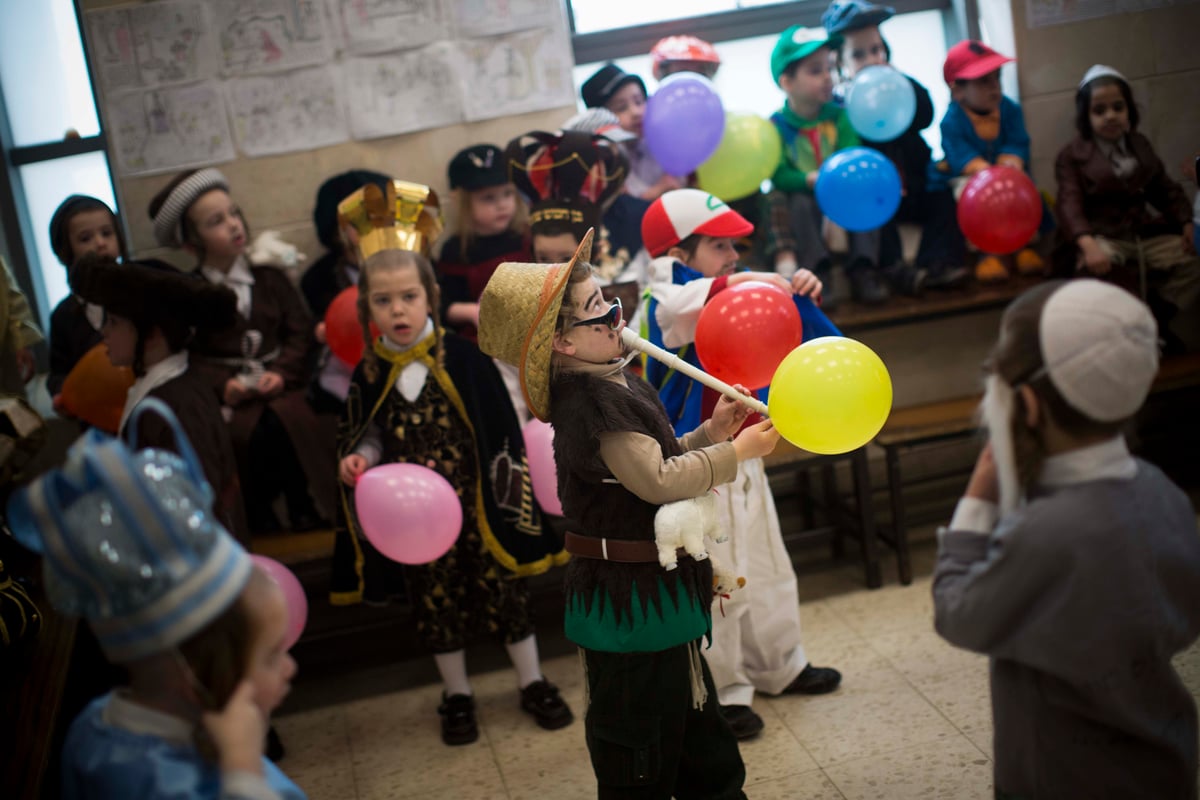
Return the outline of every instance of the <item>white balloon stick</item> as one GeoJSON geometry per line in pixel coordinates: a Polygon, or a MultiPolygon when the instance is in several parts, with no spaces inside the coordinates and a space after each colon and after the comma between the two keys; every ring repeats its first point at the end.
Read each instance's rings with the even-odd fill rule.
{"type": "Polygon", "coordinates": [[[621,332],[621,341],[627,347],[638,350],[716,391],[747,406],[764,416],[768,416],[768,406],[753,396],[743,395],[730,385],[712,376],[680,358],[674,354],[643,339],[626,326],[621,332]]]}

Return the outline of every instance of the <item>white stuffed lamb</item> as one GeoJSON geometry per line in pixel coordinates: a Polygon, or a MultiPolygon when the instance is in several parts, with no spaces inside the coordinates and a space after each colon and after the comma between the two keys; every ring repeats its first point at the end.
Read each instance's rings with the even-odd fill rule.
{"type": "Polygon", "coordinates": [[[677,566],[677,549],[682,548],[697,561],[709,558],[704,543],[705,535],[717,542],[725,541],[728,537],[719,531],[715,496],[711,492],[699,497],[663,504],[655,515],[655,537],[660,563],[666,570],[674,570],[677,566]]]}

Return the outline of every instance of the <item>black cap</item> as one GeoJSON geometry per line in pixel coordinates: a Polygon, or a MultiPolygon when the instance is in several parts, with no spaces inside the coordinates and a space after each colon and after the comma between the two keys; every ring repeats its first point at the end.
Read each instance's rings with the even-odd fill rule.
{"type": "Polygon", "coordinates": [[[510,183],[501,148],[490,144],[481,144],[469,147],[456,154],[450,162],[448,170],[450,189],[463,189],[472,191],[510,183]]]}
{"type": "Polygon", "coordinates": [[[318,189],[313,215],[313,221],[320,242],[329,250],[341,250],[338,234],[338,204],[344,199],[367,184],[374,184],[386,192],[386,185],[392,180],[388,176],[368,170],[350,170],[327,179],[318,189]]]}
{"type": "Polygon", "coordinates": [[[622,87],[632,82],[636,82],[645,96],[646,90],[644,82],[639,76],[625,72],[615,64],[610,62],[601,68],[584,82],[581,88],[581,96],[587,108],[595,108],[604,107],[622,87]]]}
{"type": "Polygon", "coordinates": [[[72,261],[72,250],[68,238],[67,223],[76,215],[84,212],[102,210],[114,215],[113,223],[118,241],[118,248],[121,254],[125,255],[125,244],[123,234],[112,210],[106,203],[96,197],[81,195],[69,195],[58,207],[53,214],[49,226],[49,231],[52,248],[61,263],[69,269],[72,261]]]}

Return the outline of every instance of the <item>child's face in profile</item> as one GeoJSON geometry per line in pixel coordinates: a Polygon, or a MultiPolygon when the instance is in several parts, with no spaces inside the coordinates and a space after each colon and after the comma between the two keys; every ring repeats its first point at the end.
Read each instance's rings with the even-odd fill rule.
{"type": "Polygon", "coordinates": [[[106,312],[101,329],[102,337],[107,349],[109,359],[114,367],[132,367],[135,359],[137,336],[137,332],[133,323],[127,318],[106,312]]]}
{"type": "Polygon", "coordinates": [[[206,259],[215,261],[235,259],[243,253],[246,245],[246,235],[245,226],[240,209],[227,192],[221,189],[214,189],[205,193],[192,204],[187,213],[196,228],[206,259]]]}
{"type": "Polygon", "coordinates": [[[954,99],[974,111],[981,113],[989,113],[999,108],[1002,96],[999,69],[982,77],[965,81],[957,81],[953,91],[954,99]]]}
{"type": "Polygon", "coordinates": [[[432,312],[425,288],[421,281],[418,268],[413,263],[400,266],[378,267],[371,269],[368,279],[368,303],[371,319],[383,335],[394,345],[404,347],[414,344],[423,331],[426,321],[432,312]]]}
{"type": "Polygon", "coordinates": [[[689,259],[681,249],[675,257],[689,267],[709,278],[732,274],[737,265],[739,257],[732,238],[703,236],[695,252],[689,259]]]}
{"type": "Polygon", "coordinates": [[[630,81],[620,88],[610,99],[606,104],[606,108],[618,117],[621,128],[640,137],[642,133],[642,125],[647,99],[640,85],[635,81],[630,81]]]}
{"type": "Polygon", "coordinates": [[[282,590],[273,580],[266,580],[262,586],[247,590],[254,595],[253,602],[246,603],[252,617],[255,634],[251,645],[247,678],[254,685],[254,701],[264,715],[268,715],[279,706],[291,689],[290,681],[297,671],[296,663],[284,647],[288,623],[288,611],[282,590]]]}
{"type": "Polygon", "coordinates": [[[111,213],[101,209],[95,209],[75,214],[68,222],[67,231],[73,260],[77,261],[85,255],[92,254],[114,259],[118,258],[120,254],[115,222],[111,213]]]}
{"type": "Polygon", "coordinates": [[[888,64],[887,52],[877,25],[845,32],[841,52],[844,72],[847,78],[852,78],[860,71],[869,66],[888,64]]]}
{"type": "Polygon", "coordinates": [[[575,236],[569,232],[550,236],[536,233],[532,238],[532,244],[535,262],[542,264],[550,264],[567,263],[572,259],[579,243],[575,236]]]}
{"type": "Polygon", "coordinates": [[[1116,142],[1129,131],[1130,124],[1127,104],[1119,86],[1112,84],[1093,86],[1089,106],[1089,121],[1095,138],[1111,142],[1116,142]]]}
{"type": "Polygon", "coordinates": [[[793,70],[780,76],[780,86],[787,95],[789,104],[794,111],[806,109],[832,101],[833,81],[830,60],[831,50],[827,47],[822,47],[805,57],[793,70]]]}
{"type": "Polygon", "coordinates": [[[517,195],[515,188],[511,183],[472,191],[469,195],[473,229],[477,236],[490,236],[500,234],[509,229],[516,212],[517,195]]]}
{"type": "Polygon", "coordinates": [[[573,318],[564,330],[555,334],[554,345],[555,350],[583,361],[596,364],[609,363],[624,356],[624,347],[620,339],[620,333],[625,327],[624,318],[620,319],[614,329],[604,322],[581,325],[580,322],[598,319],[610,311],[615,306],[604,299],[599,284],[593,276],[587,280],[569,286],[566,302],[570,304],[573,318]]]}

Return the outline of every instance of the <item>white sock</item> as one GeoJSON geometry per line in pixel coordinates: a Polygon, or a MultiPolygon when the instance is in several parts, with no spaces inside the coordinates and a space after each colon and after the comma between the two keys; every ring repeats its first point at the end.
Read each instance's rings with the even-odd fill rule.
{"type": "Polygon", "coordinates": [[[447,697],[455,695],[463,695],[472,696],[473,692],[466,672],[465,655],[465,650],[461,649],[447,653],[441,653],[434,656],[436,665],[443,682],[447,697]]]}
{"type": "Polygon", "coordinates": [[[532,683],[543,679],[540,667],[536,636],[532,634],[524,639],[514,643],[506,644],[506,649],[517,673],[519,688],[524,689],[532,683]]]}

